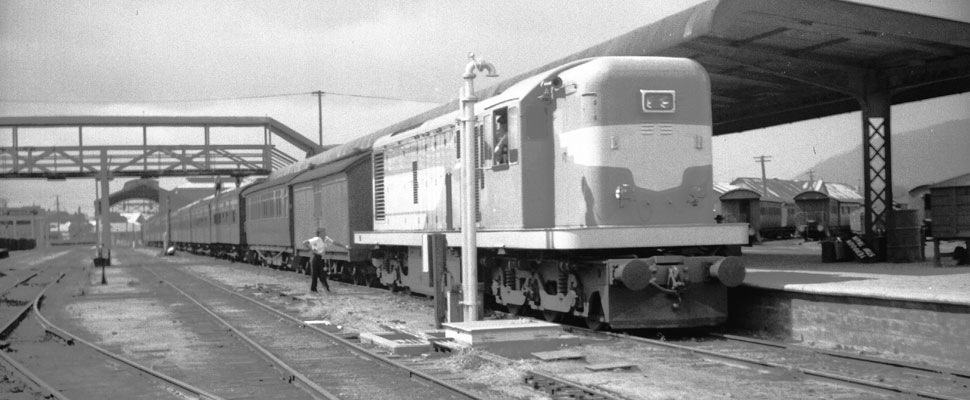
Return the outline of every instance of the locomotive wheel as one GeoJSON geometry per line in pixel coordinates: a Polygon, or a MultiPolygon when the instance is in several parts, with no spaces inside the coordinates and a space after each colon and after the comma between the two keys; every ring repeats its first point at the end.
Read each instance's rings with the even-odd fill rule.
{"type": "Polygon", "coordinates": [[[542,313],[543,317],[546,321],[551,322],[557,323],[562,321],[565,316],[565,312],[547,310],[543,310],[542,313]]]}
{"type": "Polygon", "coordinates": [[[522,315],[523,307],[524,306],[520,305],[507,304],[506,306],[508,310],[509,314],[513,315],[518,316],[522,315]]]}
{"type": "Polygon", "coordinates": [[[598,320],[594,320],[595,317],[588,316],[586,320],[586,324],[588,328],[594,331],[602,331],[608,329],[609,325],[608,323],[598,320]]]}

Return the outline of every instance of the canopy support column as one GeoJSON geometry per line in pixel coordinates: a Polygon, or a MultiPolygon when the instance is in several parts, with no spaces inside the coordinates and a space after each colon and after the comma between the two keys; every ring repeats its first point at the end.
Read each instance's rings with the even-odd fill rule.
{"type": "MultiPolygon", "coordinates": [[[[892,181],[891,114],[891,91],[883,80],[870,74],[868,75],[859,101],[862,109],[862,118],[863,138],[862,142],[863,156],[864,208],[865,212],[864,229],[866,237],[870,242],[885,234],[887,243],[893,243],[892,237],[894,224],[892,209],[893,196],[892,181]]],[[[886,255],[886,249],[880,248],[882,257],[886,255]]]]}

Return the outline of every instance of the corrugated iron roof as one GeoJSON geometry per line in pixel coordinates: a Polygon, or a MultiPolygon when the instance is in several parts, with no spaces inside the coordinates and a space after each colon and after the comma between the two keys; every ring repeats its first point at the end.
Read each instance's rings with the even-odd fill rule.
{"type": "Polygon", "coordinates": [[[770,201],[790,203],[794,202],[794,197],[808,188],[809,182],[803,181],[772,179],[767,179],[767,196],[763,192],[762,178],[756,178],[740,177],[731,182],[731,184],[749,189],[762,194],[763,199],[770,201]]]}
{"type": "MultiPolygon", "coordinates": [[[[762,200],[790,203],[794,202],[795,196],[808,191],[813,191],[825,194],[834,199],[844,202],[851,202],[862,203],[864,199],[857,189],[849,185],[819,181],[810,181],[767,179],[768,196],[762,196],[762,200]]],[[[731,185],[742,187],[761,193],[763,189],[761,178],[740,177],[732,181],[731,185]]]]}
{"type": "Polygon", "coordinates": [[[970,174],[966,174],[945,180],[935,184],[931,185],[931,189],[934,188],[955,187],[959,187],[970,186],[970,174]]]}
{"type": "Polygon", "coordinates": [[[715,182],[713,188],[715,194],[719,197],[728,192],[739,188],[740,187],[727,183],[719,182],[715,182]]]}

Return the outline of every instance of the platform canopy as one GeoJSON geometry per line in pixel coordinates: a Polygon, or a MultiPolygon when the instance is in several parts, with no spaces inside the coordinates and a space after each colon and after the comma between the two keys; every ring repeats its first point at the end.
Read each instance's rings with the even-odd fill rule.
{"type": "Polygon", "coordinates": [[[666,56],[691,58],[702,64],[712,78],[714,135],[727,134],[860,110],[865,93],[889,90],[893,105],[970,91],[970,24],[838,0],[712,0],[513,78],[510,83],[576,59],[600,56],[666,56]]]}

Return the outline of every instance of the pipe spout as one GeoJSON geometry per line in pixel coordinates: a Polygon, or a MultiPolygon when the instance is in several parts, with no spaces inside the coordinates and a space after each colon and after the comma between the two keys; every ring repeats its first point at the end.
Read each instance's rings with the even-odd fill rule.
{"type": "Polygon", "coordinates": [[[480,72],[485,71],[487,77],[497,77],[498,75],[495,66],[491,63],[483,59],[478,61],[473,53],[469,53],[469,58],[470,60],[465,69],[464,78],[473,78],[476,76],[474,70],[476,69],[480,72]]]}

